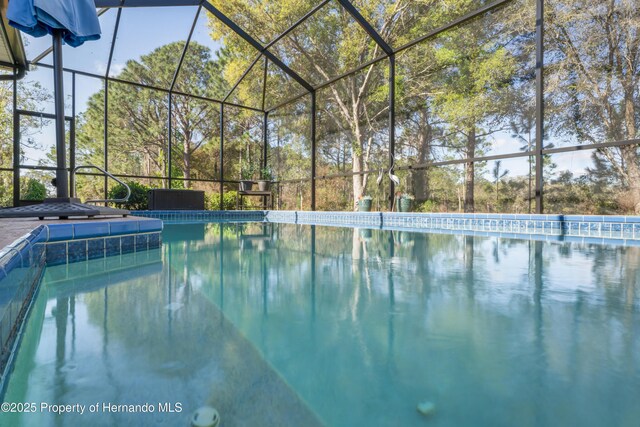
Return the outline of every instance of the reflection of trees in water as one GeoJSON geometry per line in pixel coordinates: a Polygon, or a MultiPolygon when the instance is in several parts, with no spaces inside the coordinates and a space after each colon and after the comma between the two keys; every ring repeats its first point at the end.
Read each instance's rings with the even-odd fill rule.
{"type": "Polygon", "coordinates": [[[601,285],[607,305],[619,309],[633,309],[633,307],[638,305],[637,297],[640,284],[640,247],[610,247],[598,245],[593,245],[592,249],[594,258],[592,268],[594,279],[597,284],[601,285]]]}
{"type": "Polygon", "coordinates": [[[214,327],[210,303],[200,298],[192,298],[193,289],[189,282],[185,282],[184,272],[166,268],[162,273],[132,280],[117,286],[106,288],[104,292],[94,292],[83,296],[90,322],[101,329],[105,337],[121,342],[128,350],[147,361],[158,372],[166,372],[166,366],[177,359],[185,363],[174,366],[176,374],[194,372],[200,367],[206,365],[210,356],[203,348],[212,348],[215,344],[211,331],[214,327]]]}
{"type": "MultiPolygon", "coordinates": [[[[153,366],[161,366],[169,338],[177,359],[192,360],[199,345],[216,345],[201,338],[207,336],[208,299],[224,309],[227,318],[251,340],[272,364],[306,396],[318,391],[338,388],[351,395],[380,389],[382,380],[390,389],[409,381],[422,391],[436,393],[447,383],[447,375],[466,375],[446,392],[484,384],[486,395],[502,395],[498,385],[524,382],[522,366],[533,369],[535,381],[530,380],[522,399],[529,400],[530,410],[538,414],[542,397],[561,398],[566,390],[556,384],[555,376],[569,377],[591,388],[596,378],[607,388],[616,381],[583,368],[587,366],[618,365],[617,353],[631,366],[640,366],[639,356],[632,351],[638,342],[629,333],[638,319],[637,306],[638,248],[616,248],[456,235],[356,230],[281,224],[262,224],[239,227],[234,224],[207,226],[203,235],[187,241],[164,243],[165,265],[171,266],[172,278],[167,271],[153,279],[172,285],[149,288],[147,297],[137,290],[145,284],[137,283],[109,291],[109,320],[111,334],[135,348],[140,336],[150,341],[152,350],[147,357],[153,366]],[[551,273],[571,259],[592,270],[593,289],[561,288],[567,279],[551,273]],[[163,309],[169,303],[189,299],[190,310],[171,313],[163,309]],[[365,373],[358,384],[352,381],[353,360],[360,360],[359,370],[365,373]],[[168,318],[155,327],[153,317],[175,315],[169,328],[168,318]],[[624,337],[611,333],[622,320],[624,337]],[[142,330],[132,330],[126,316],[142,326],[142,330]],[[506,277],[494,275],[496,269],[507,271],[506,277]],[[604,346],[616,350],[607,356],[604,346]],[[515,359],[523,360],[521,367],[512,363],[515,359]],[[112,314],[112,305],[122,308],[112,314]],[[269,244],[256,244],[266,238],[269,244]]],[[[102,296],[91,295],[94,314],[96,323],[102,317],[102,296]]]]}

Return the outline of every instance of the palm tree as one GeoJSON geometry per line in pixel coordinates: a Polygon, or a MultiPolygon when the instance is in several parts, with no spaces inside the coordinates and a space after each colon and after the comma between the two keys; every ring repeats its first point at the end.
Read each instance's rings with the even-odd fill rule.
{"type": "Polygon", "coordinates": [[[504,178],[509,172],[508,168],[503,171],[501,171],[501,161],[499,160],[495,162],[495,166],[493,169],[492,174],[494,179],[495,187],[496,203],[496,207],[497,209],[499,198],[499,184],[500,180],[504,178]]]}

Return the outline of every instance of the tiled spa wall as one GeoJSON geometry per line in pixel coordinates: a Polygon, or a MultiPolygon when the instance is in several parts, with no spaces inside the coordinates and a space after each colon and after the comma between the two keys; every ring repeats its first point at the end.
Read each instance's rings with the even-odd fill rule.
{"type": "Polygon", "coordinates": [[[0,374],[6,374],[4,369],[13,349],[20,325],[39,283],[44,267],[136,252],[141,252],[160,247],[163,222],[157,219],[131,220],[53,224],[42,225],[4,248],[0,248],[0,374]]]}

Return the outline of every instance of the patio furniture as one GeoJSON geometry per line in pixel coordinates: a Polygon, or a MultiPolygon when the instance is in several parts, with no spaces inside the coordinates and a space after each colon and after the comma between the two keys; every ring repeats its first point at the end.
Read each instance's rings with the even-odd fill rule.
{"type": "Polygon", "coordinates": [[[272,195],[270,191],[239,191],[238,194],[236,210],[243,210],[243,197],[262,197],[262,209],[265,210],[269,209],[273,210],[273,199],[272,195]]]}
{"type": "Polygon", "coordinates": [[[205,202],[204,191],[177,189],[153,189],[149,191],[149,210],[205,210],[205,202]]]}

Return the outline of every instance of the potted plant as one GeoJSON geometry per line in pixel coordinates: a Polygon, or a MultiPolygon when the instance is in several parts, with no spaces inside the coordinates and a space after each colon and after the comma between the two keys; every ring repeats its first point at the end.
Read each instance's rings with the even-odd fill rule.
{"type": "Polygon", "coordinates": [[[254,166],[247,162],[241,163],[240,178],[239,191],[244,192],[251,191],[253,187],[254,166]]]}
{"type": "Polygon", "coordinates": [[[271,169],[268,167],[266,167],[261,170],[261,179],[257,181],[259,191],[269,191],[270,189],[270,185],[273,179],[273,175],[271,169]]]}
{"type": "Polygon", "coordinates": [[[357,209],[359,211],[363,212],[367,212],[371,211],[372,201],[372,197],[368,195],[361,195],[356,203],[357,209]]]}
{"type": "Polygon", "coordinates": [[[413,202],[415,198],[412,194],[406,193],[400,193],[400,192],[396,194],[396,204],[398,212],[410,212],[412,208],[413,202]]]}

